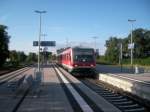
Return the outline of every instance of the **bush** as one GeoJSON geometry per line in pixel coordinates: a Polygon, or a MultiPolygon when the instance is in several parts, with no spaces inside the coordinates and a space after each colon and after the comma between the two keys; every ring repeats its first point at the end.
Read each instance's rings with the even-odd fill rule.
{"type": "MultiPolygon", "coordinates": [[[[146,58],[139,58],[133,59],[133,64],[136,65],[150,66],[150,57],[146,58]]],[[[126,64],[130,64],[131,62],[131,60],[129,59],[123,59],[123,62],[121,63],[126,64]]]]}
{"type": "Polygon", "coordinates": [[[96,59],[96,63],[100,64],[109,65],[116,64],[111,62],[110,62],[107,60],[106,60],[105,56],[98,56],[96,59]]]}
{"type": "MultiPolygon", "coordinates": [[[[137,58],[133,59],[133,64],[136,65],[146,66],[150,66],[150,57],[146,58],[137,58]]],[[[115,64],[119,64],[117,63],[111,62],[107,60],[106,60],[105,56],[99,56],[98,58],[97,56],[96,62],[100,64],[108,64],[110,65],[115,64]]],[[[129,57],[128,59],[123,59],[122,62],[123,65],[130,65],[131,61],[129,57]]]]}

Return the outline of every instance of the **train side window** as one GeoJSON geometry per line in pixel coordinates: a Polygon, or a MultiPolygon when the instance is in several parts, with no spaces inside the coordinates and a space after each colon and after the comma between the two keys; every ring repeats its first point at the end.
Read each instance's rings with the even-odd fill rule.
{"type": "Polygon", "coordinates": [[[66,54],[66,61],[68,58],[68,54],[66,54]]]}
{"type": "Polygon", "coordinates": [[[60,60],[62,60],[62,55],[60,55],[60,60]]]}
{"type": "Polygon", "coordinates": [[[67,54],[67,60],[69,60],[69,54],[67,54]]]}
{"type": "Polygon", "coordinates": [[[69,53],[69,60],[71,60],[71,57],[69,53]]]}
{"type": "Polygon", "coordinates": [[[64,54],[63,56],[63,60],[65,60],[64,54]]]}

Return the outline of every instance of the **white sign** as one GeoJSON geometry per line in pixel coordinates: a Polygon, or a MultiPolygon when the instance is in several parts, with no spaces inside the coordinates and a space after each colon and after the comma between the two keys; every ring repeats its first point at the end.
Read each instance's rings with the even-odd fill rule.
{"type": "Polygon", "coordinates": [[[128,44],[128,49],[133,49],[134,47],[134,43],[130,44],[128,44]]]}

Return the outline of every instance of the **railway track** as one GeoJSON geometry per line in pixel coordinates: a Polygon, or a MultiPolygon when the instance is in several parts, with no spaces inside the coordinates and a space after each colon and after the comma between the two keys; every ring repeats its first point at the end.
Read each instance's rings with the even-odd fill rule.
{"type": "Polygon", "coordinates": [[[55,66],[53,67],[60,81],[61,81],[62,87],[64,90],[68,98],[70,103],[71,103],[71,105],[75,112],[84,112],[88,111],[89,112],[93,112],[94,109],[94,112],[103,112],[96,104],[89,99],[88,98],[88,97],[83,94],[84,93],[80,91],[75,85],[75,84],[72,83],[70,79],[69,81],[69,77],[68,79],[58,66],[55,66]],[[67,85],[64,84],[63,79],[57,74],[61,74],[60,73],[67,79],[67,85]],[[78,97],[81,96],[80,100],[77,99],[79,98],[74,98],[75,96],[72,94],[78,94],[78,97]],[[76,89],[71,92],[70,92],[68,88],[72,88],[76,89]],[[69,86],[67,89],[66,85],[67,87],[69,83],[70,84],[69,86]],[[85,107],[89,109],[84,109],[85,107]],[[76,90],[77,92],[77,93],[75,92],[76,90]],[[85,106],[82,106],[83,104],[85,106]],[[82,105],[81,104],[82,101],[82,105]]]}
{"type": "MultiPolygon", "coordinates": [[[[72,75],[63,69],[57,66],[56,66],[57,68],[66,79],[67,81],[68,79],[67,86],[68,84],[70,85],[74,88],[81,97],[86,103],[85,104],[79,103],[81,102],[83,102],[79,100],[79,102],[77,102],[77,100],[75,100],[77,103],[75,106],[77,106],[74,108],[80,108],[80,111],[78,112],[87,112],[87,110],[85,109],[84,111],[84,107],[88,107],[89,109],[89,111],[88,112],[113,112],[111,111],[116,112],[121,112],[120,109],[118,109],[111,104],[106,101],[105,99],[105,102],[103,98],[101,99],[101,97],[99,97],[97,98],[101,100],[97,100],[95,99],[95,95],[91,95],[93,94],[93,92],[90,88],[90,91],[88,91],[89,89],[88,87],[82,84],[80,84],[80,81],[75,78],[71,76],[72,75]],[[99,103],[102,102],[104,103],[99,103]],[[82,107],[83,105],[83,109],[82,107]],[[80,105],[77,105],[78,104],[80,105]]],[[[77,93],[73,93],[71,94],[75,94],[77,93]]]]}
{"type": "Polygon", "coordinates": [[[103,97],[108,101],[114,105],[118,108],[123,112],[148,112],[149,110],[149,109],[141,104],[138,103],[140,102],[138,102],[126,95],[121,94],[105,86],[104,83],[101,82],[93,79],[85,78],[84,79],[80,79],[80,81],[81,81],[90,88],[94,91],[99,95],[103,97]]]}
{"type": "Polygon", "coordinates": [[[18,76],[22,73],[30,69],[29,67],[25,67],[25,68],[20,69],[16,71],[9,73],[5,75],[0,76],[0,85],[1,85],[11,80],[12,80],[18,76]]]}
{"type": "Polygon", "coordinates": [[[137,101],[139,100],[136,100],[126,94],[121,94],[121,93],[116,91],[112,89],[109,89],[112,87],[108,86],[110,87],[107,86],[103,83],[98,80],[90,78],[86,78],[78,77],[77,78],[88,87],[98,94],[100,96],[101,96],[116,107],[123,112],[150,112],[149,107],[146,106],[140,102],[137,101]]]}
{"type": "MultiPolygon", "coordinates": [[[[53,68],[55,71],[57,76],[61,83],[60,83],[71,105],[74,111],[81,112],[104,112],[104,110],[98,105],[102,103],[97,103],[93,100],[98,100],[94,97],[92,98],[88,95],[86,94],[92,90],[96,95],[96,92],[98,96],[102,97],[108,102],[113,106],[109,106],[107,104],[105,105],[109,107],[108,108],[114,107],[113,109],[114,112],[149,112],[149,110],[144,106],[137,102],[131,98],[125,95],[124,95],[112,90],[106,86],[102,83],[101,83],[97,80],[89,78],[78,78],[78,79],[82,84],[76,83],[73,82],[73,78],[74,79],[77,81],[74,77],[71,79],[72,75],[71,77],[67,77],[69,76],[69,73],[64,70],[56,65],[54,65],[53,68]],[[86,92],[80,88],[80,87],[84,88],[83,85],[83,83],[85,87],[86,84],[86,88],[90,89],[90,91],[86,91],[86,92]],[[115,109],[118,111],[114,111],[115,109]]],[[[12,112],[17,112],[20,107],[26,98],[30,91],[30,87],[27,87],[21,95],[19,100],[18,101],[15,105],[12,112]]],[[[100,102],[102,102],[101,100],[100,102]]],[[[111,112],[110,110],[109,112],[111,112]]]]}

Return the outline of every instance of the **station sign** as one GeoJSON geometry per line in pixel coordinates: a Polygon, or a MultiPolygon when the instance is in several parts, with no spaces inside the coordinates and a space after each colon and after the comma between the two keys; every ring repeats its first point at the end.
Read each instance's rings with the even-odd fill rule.
{"type": "Polygon", "coordinates": [[[130,44],[128,44],[128,49],[134,49],[134,43],[130,44]]]}
{"type": "MultiPolygon", "coordinates": [[[[52,47],[56,46],[56,42],[54,41],[41,41],[40,46],[52,46],[52,47]]],[[[38,41],[33,41],[33,46],[38,46],[38,44],[39,46],[38,41]]]]}

